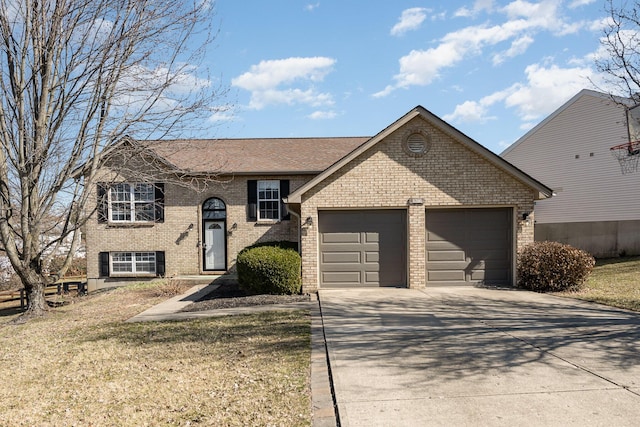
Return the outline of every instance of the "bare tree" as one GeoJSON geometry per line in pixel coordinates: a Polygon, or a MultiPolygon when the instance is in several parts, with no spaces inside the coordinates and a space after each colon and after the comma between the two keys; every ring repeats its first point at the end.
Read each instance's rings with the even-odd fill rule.
{"type": "Polygon", "coordinates": [[[67,260],[57,273],[64,274],[79,243],[76,232],[86,219],[83,215],[88,199],[86,188],[93,188],[105,152],[125,135],[135,138],[161,138],[175,135],[186,124],[196,123],[195,116],[210,113],[210,106],[217,94],[207,77],[198,77],[204,48],[212,40],[213,12],[208,0],[0,0],[0,243],[25,288],[29,301],[26,316],[41,315],[47,308],[44,293],[48,278],[45,272],[46,259],[67,236],[75,235],[67,260]],[[55,238],[41,239],[46,235],[55,227],[55,238]]]}
{"type": "Polygon", "coordinates": [[[598,70],[604,74],[604,84],[608,87],[611,94],[630,98],[636,103],[640,102],[640,2],[636,0],[632,2],[611,0],[607,0],[605,8],[608,15],[601,44],[603,49],[602,54],[598,56],[595,62],[598,70]]]}

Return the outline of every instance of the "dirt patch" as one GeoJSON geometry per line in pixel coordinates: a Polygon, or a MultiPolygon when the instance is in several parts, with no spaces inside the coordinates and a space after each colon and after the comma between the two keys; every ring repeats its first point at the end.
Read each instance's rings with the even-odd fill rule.
{"type": "MultiPolygon", "coordinates": [[[[282,304],[298,302],[307,302],[311,300],[310,294],[294,295],[273,295],[252,293],[241,288],[236,280],[232,279],[219,279],[219,286],[210,293],[206,295],[202,298],[186,307],[181,311],[186,312],[203,311],[217,309],[243,307],[276,304],[282,304]]],[[[214,283],[218,284],[218,280],[214,283]]]]}

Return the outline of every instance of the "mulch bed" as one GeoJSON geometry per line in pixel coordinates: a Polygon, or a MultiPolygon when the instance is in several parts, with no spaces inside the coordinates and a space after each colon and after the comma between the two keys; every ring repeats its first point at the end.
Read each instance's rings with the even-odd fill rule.
{"type": "Polygon", "coordinates": [[[220,286],[199,300],[182,309],[183,312],[191,312],[217,309],[256,306],[274,304],[282,304],[298,302],[307,302],[311,300],[309,294],[295,295],[279,295],[257,294],[249,292],[241,288],[235,280],[228,280],[220,283],[220,286]]]}

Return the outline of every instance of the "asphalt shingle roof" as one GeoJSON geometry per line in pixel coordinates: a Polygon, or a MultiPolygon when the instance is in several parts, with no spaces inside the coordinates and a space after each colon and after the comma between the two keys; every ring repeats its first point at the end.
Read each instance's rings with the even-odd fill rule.
{"type": "Polygon", "coordinates": [[[333,138],[281,138],[169,140],[146,141],[145,146],[180,170],[195,173],[247,173],[251,174],[298,173],[319,173],[371,138],[369,137],[337,137],[333,138]]]}

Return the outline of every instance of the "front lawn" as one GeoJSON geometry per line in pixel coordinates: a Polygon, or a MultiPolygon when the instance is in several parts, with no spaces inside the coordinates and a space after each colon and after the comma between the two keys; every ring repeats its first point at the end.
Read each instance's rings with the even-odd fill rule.
{"type": "Polygon", "coordinates": [[[627,257],[625,258],[619,258],[598,260],[591,274],[584,287],[584,289],[578,292],[563,292],[557,294],[561,295],[604,304],[612,306],[636,311],[640,311],[640,257],[627,257]]]}
{"type": "Polygon", "coordinates": [[[143,286],[118,289],[91,296],[73,299],[73,303],[53,310],[48,316],[21,324],[11,323],[15,315],[0,317],[0,395],[2,399],[0,410],[0,425],[23,426],[46,425],[127,426],[146,425],[295,426],[310,425],[310,321],[307,311],[279,312],[175,322],[123,323],[127,319],[166,298],[143,286]]]}

